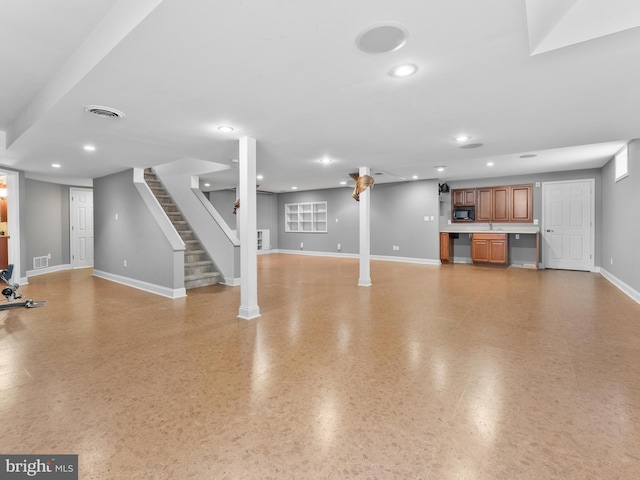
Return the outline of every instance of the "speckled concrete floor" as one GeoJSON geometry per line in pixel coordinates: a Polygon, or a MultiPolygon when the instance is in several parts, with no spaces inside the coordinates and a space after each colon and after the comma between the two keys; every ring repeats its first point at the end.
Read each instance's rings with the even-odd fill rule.
{"type": "Polygon", "coordinates": [[[466,265],[432,266],[372,261],[372,287],[357,287],[357,260],[274,255],[259,256],[259,300],[262,316],[252,321],[238,320],[239,289],[221,286],[193,290],[186,299],[171,300],[92,277],[91,270],[69,271],[34,277],[21,290],[30,298],[48,300],[47,307],[0,312],[0,453],[78,453],[81,479],[475,479],[636,479],[640,470],[640,306],[595,273],[492,268],[466,265]]]}

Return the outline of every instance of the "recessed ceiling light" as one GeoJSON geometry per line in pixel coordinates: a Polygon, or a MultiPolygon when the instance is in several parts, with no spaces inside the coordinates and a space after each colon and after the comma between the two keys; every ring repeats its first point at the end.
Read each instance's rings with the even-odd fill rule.
{"type": "Polygon", "coordinates": [[[413,179],[418,179],[418,176],[417,175],[413,175],[412,178],[413,179]]]}
{"type": "Polygon", "coordinates": [[[404,64],[406,65],[401,65],[393,68],[390,73],[393,77],[402,78],[410,76],[416,73],[418,69],[417,65],[411,64],[404,64]]]}
{"type": "Polygon", "coordinates": [[[56,168],[61,168],[61,165],[57,163],[53,163],[52,165],[51,163],[51,167],[56,168]]]}
{"type": "Polygon", "coordinates": [[[436,167],[436,170],[439,172],[441,172],[445,170],[445,166],[438,166],[440,167],[436,167]]]}
{"type": "Polygon", "coordinates": [[[473,137],[466,135],[463,134],[458,136],[455,139],[455,141],[460,142],[464,142],[469,140],[473,137]]]}
{"type": "Polygon", "coordinates": [[[532,158],[537,157],[537,154],[523,154],[525,155],[521,155],[520,158],[532,158]]]}
{"type": "Polygon", "coordinates": [[[488,162],[486,165],[489,167],[494,166],[494,162],[488,162]]]}
{"type": "Polygon", "coordinates": [[[361,51],[371,54],[376,54],[390,52],[397,50],[403,46],[407,42],[408,33],[406,29],[403,25],[391,22],[385,22],[371,25],[364,29],[356,38],[356,44],[361,51]]]}
{"type": "Polygon", "coordinates": [[[96,149],[96,147],[92,145],[86,145],[83,147],[85,151],[95,151],[96,149]]]}
{"type": "Polygon", "coordinates": [[[296,186],[291,187],[292,190],[296,190],[299,188],[296,186]]]}
{"type": "Polygon", "coordinates": [[[259,180],[262,180],[264,178],[263,175],[260,174],[255,177],[259,180]]]}
{"type": "Polygon", "coordinates": [[[331,159],[328,157],[324,157],[321,159],[321,163],[326,164],[324,165],[331,163],[331,159]]]}
{"type": "Polygon", "coordinates": [[[206,187],[209,187],[210,185],[210,183],[204,183],[205,188],[206,187]]]}
{"type": "Polygon", "coordinates": [[[217,130],[223,133],[229,133],[234,131],[234,128],[230,126],[219,126],[217,130]]]}
{"type": "Polygon", "coordinates": [[[348,183],[345,181],[340,181],[340,185],[345,185],[348,183]]]}

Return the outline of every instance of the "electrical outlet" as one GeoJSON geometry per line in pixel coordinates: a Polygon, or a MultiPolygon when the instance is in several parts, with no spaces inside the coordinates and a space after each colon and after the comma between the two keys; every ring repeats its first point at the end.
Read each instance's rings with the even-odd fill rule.
{"type": "Polygon", "coordinates": [[[434,216],[430,216],[430,221],[435,221],[435,217],[434,216]]]}
{"type": "Polygon", "coordinates": [[[300,247],[300,249],[303,249],[304,245],[303,242],[301,242],[300,247]]]}
{"type": "Polygon", "coordinates": [[[538,225],[539,223],[538,219],[534,219],[534,225],[538,225]]]}
{"type": "Polygon", "coordinates": [[[341,245],[339,242],[337,245],[337,250],[341,250],[341,245]]]}
{"type": "Polygon", "coordinates": [[[516,233],[515,238],[517,241],[520,237],[520,235],[518,234],[517,235],[516,233]]]}
{"type": "Polygon", "coordinates": [[[50,259],[51,259],[51,255],[52,254],[48,253],[47,258],[50,259]]]}
{"type": "Polygon", "coordinates": [[[429,216],[424,216],[424,221],[429,221],[429,216]]]}
{"type": "Polygon", "coordinates": [[[123,262],[125,269],[127,266],[127,260],[123,260],[125,261],[123,262]]]}
{"type": "Polygon", "coordinates": [[[116,221],[120,218],[119,217],[118,213],[115,213],[115,219],[116,221]]]}
{"type": "Polygon", "coordinates": [[[613,258],[610,259],[610,264],[613,265],[613,258]]]}

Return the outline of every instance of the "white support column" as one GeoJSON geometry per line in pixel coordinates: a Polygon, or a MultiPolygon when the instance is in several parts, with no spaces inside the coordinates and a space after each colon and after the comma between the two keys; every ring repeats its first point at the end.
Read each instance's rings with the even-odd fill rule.
{"type": "MultiPolygon", "coordinates": [[[[372,286],[370,274],[370,204],[371,186],[359,194],[359,241],[360,251],[359,256],[360,260],[359,277],[358,286],[372,286]]],[[[359,167],[359,176],[370,175],[370,167],[359,167]]]]}
{"type": "Polygon", "coordinates": [[[257,292],[257,224],[256,165],[256,139],[244,137],[239,140],[239,193],[240,207],[237,211],[238,230],[240,241],[240,268],[241,272],[240,293],[240,304],[238,317],[249,320],[260,316],[257,292]]]}

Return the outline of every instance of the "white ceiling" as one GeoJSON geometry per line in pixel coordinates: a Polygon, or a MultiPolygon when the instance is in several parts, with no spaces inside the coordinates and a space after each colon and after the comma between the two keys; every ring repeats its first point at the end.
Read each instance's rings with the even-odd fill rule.
{"type": "MultiPolygon", "coordinates": [[[[200,178],[213,184],[208,189],[234,187],[238,173],[231,160],[238,157],[238,138],[245,136],[256,138],[261,190],[282,191],[336,187],[361,165],[383,173],[376,182],[421,178],[450,180],[600,167],[628,140],[640,137],[640,34],[637,8],[626,9],[624,26],[594,33],[594,0],[564,0],[535,11],[535,30],[530,0],[395,1],[381,0],[277,0],[229,0],[224,2],[201,0],[18,0],[2,2],[0,21],[0,132],[0,165],[25,171],[28,177],[76,185],[90,185],[91,179],[133,167],[148,167],[188,158],[232,167],[200,178]],[[359,51],[354,41],[364,28],[379,22],[401,23],[409,33],[407,44],[394,52],[370,55],[359,51]],[[83,111],[88,104],[113,107],[126,113],[123,119],[99,118],[83,111]],[[392,78],[389,69],[401,63],[415,63],[420,70],[410,78],[392,78]],[[452,139],[463,132],[480,148],[463,149],[452,139]],[[542,54],[530,43],[530,34],[540,44],[547,42],[542,54]],[[233,125],[234,132],[223,135],[216,126],[233,125]],[[84,144],[96,145],[96,152],[84,152],[84,144]],[[564,27],[583,36],[561,35],[564,27]],[[441,174],[434,167],[447,166],[441,174]]],[[[616,12],[630,1],[616,0],[606,5],[616,12]]]]}

